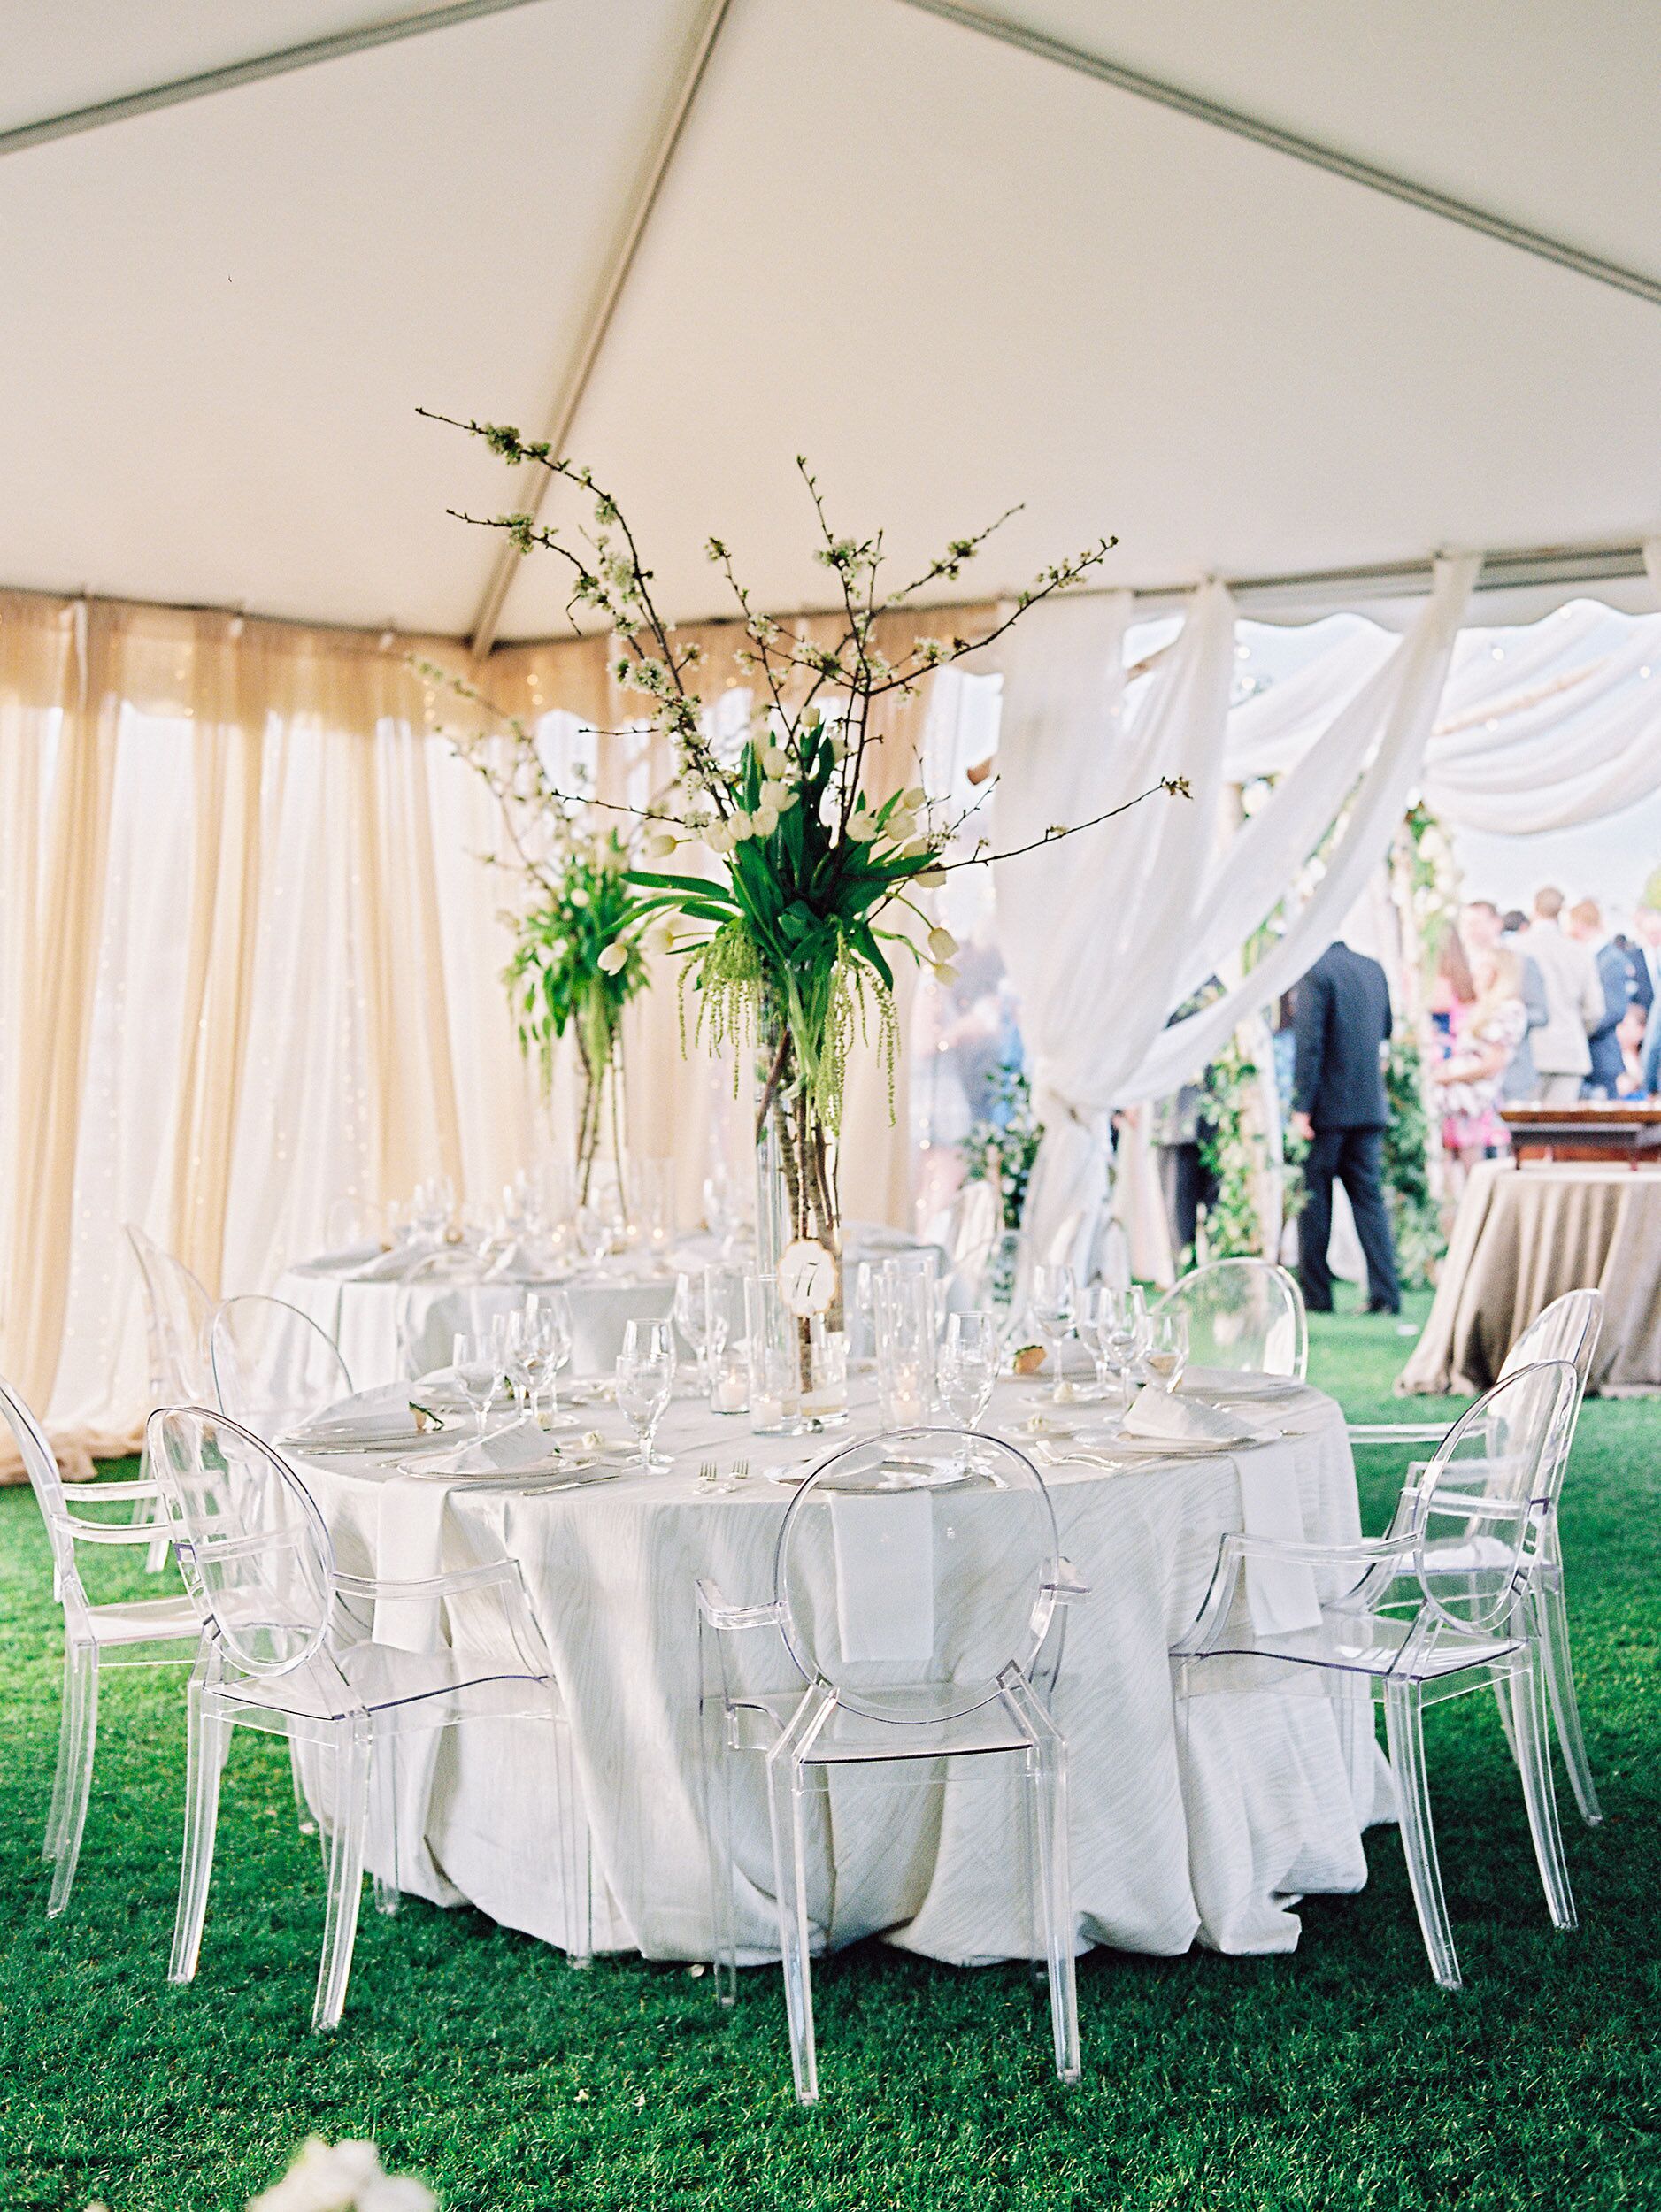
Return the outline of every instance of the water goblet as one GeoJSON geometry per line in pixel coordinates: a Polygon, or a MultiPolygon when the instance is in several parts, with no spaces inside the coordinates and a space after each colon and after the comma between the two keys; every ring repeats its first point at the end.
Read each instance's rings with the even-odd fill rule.
{"type": "Polygon", "coordinates": [[[673,1316],[681,1337],[695,1354],[696,1386],[701,1394],[707,1386],[711,1348],[710,1339],[710,1317],[706,1290],[706,1270],[680,1271],[676,1278],[673,1316]]]}
{"type": "Polygon", "coordinates": [[[623,1348],[615,1366],[617,1403],[634,1432],[638,1450],[632,1464],[642,1471],[661,1471],[672,1463],[654,1455],[655,1433],[672,1394],[676,1363],[670,1322],[631,1320],[627,1325],[623,1348]]]}
{"type": "Polygon", "coordinates": [[[1127,1409],[1130,1401],[1130,1371],[1132,1363],[1143,1348],[1147,1325],[1145,1296],[1141,1285],[1133,1284],[1120,1288],[1106,1287],[1097,1294],[1100,1302],[1098,1325],[1104,1356],[1117,1373],[1121,1410],[1127,1409]]]}
{"type": "Polygon", "coordinates": [[[1150,1316],[1145,1362],[1152,1379],[1167,1393],[1173,1393],[1180,1385],[1188,1356],[1188,1318],[1186,1311],[1166,1309],[1150,1316]]]}
{"type": "Polygon", "coordinates": [[[453,1340],[453,1368],[458,1386],[476,1417],[476,1443],[483,1444],[489,1408],[505,1379],[499,1331],[458,1333],[453,1340]]]}
{"type": "Polygon", "coordinates": [[[942,1404],[956,1426],[976,1431],[989,1404],[1001,1363],[999,1333],[996,1316],[980,1310],[950,1315],[937,1364],[937,1384],[942,1404]]]}
{"type": "Polygon", "coordinates": [[[532,1414],[541,1426],[550,1428],[568,1425],[558,1417],[558,1377],[571,1360],[573,1343],[573,1327],[569,1302],[564,1291],[534,1293],[527,1310],[527,1345],[521,1356],[527,1373],[532,1414]]]}

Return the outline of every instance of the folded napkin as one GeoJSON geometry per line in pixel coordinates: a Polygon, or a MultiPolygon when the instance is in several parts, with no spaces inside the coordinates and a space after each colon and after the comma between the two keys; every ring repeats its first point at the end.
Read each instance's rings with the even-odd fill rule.
{"type": "Polygon", "coordinates": [[[413,1440],[420,1431],[410,1399],[411,1385],[394,1383],[361,1390],[336,1402],[290,1429],[281,1441],[304,1451],[305,1445],[393,1444],[413,1440]]]}
{"type": "Polygon", "coordinates": [[[1152,1384],[1144,1386],[1132,1402],[1121,1422],[1121,1433],[1127,1437],[1217,1445],[1240,1444],[1256,1440],[1261,1432],[1234,1410],[1227,1411],[1197,1400],[1171,1394],[1152,1384]]]}
{"type": "Polygon", "coordinates": [[[934,1638],[932,1503],[925,1486],[878,1494],[831,1493],[831,1522],[835,1561],[837,1629],[842,1661],[925,1663],[932,1657],[934,1638]]]}
{"type": "Polygon", "coordinates": [[[399,1245],[386,1252],[376,1248],[374,1254],[351,1271],[350,1279],[358,1282],[401,1281],[424,1262],[433,1257],[442,1248],[425,1243],[399,1245]]]}
{"type": "Polygon", "coordinates": [[[1250,1398],[1276,1399],[1299,1394],[1304,1386],[1293,1377],[1201,1365],[1190,1365],[1185,1371],[1180,1390],[1204,1394],[1250,1398]]]}
{"type": "MultiPolygon", "coordinates": [[[[1133,1402],[1121,1426],[1124,1435],[1228,1446],[1280,1440],[1275,1417],[1228,1411],[1148,1386],[1133,1402]]],[[[1250,1535],[1299,1544],[1305,1534],[1297,1481],[1297,1443],[1288,1438],[1288,1449],[1240,1453],[1234,1463],[1241,1488],[1242,1532],[1250,1535]]],[[[1306,1565],[1254,1556],[1246,1563],[1247,1598],[1253,1624],[1259,1633],[1281,1633],[1319,1626],[1320,1612],[1312,1575],[1306,1565]]]]}
{"type": "Polygon", "coordinates": [[[314,1272],[352,1272],[381,1256],[383,1248],[379,1240],[363,1241],[331,1253],[318,1256],[309,1263],[314,1272]]]}
{"type": "Polygon", "coordinates": [[[549,1435],[534,1419],[526,1417],[480,1440],[474,1439],[452,1451],[424,1457],[419,1466],[422,1478],[430,1481],[434,1477],[485,1475],[548,1463],[557,1448],[549,1435]]]}

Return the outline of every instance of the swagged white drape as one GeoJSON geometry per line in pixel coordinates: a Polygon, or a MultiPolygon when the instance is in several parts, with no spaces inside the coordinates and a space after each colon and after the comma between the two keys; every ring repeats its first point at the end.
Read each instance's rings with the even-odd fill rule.
{"type": "Polygon", "coordinates": [[[1028,1208],[1031,1251],[1066,1257],[1088,1245],[1105,1189],[1107,1117],[1114,1107],[1166,1092],[1196,1074],[1234,1029],[1296,981],[1334,934],[1387,849],[1415,781],[1480,557],[1463,555],[1437,562],[1432,591],[1415,625],[1345,703],[1261,810],[1230,834],[1224,796],[1232,777],[1226,752],[1235,611],[1226,590],[1213,582],[1197,593],[1182,631],[1127,718],[1123,708],[1123,606],[1114,602],[1046,603],[1012,633],[1006,655],[996,841],[1004,850],[1131,796],[1162,774],[1188,777],[1192,801],[1154,799],[1097,829],[998,865],[1000,931],[1019,994],[1046,1133],[1028,1208]],[[1251,968],[1197,1014],[1166,1026],[1171,1011],[1210,977],[1234,977],[1245,941],[1278,919],[1281,933],[1251,968]]]}
{"type": "MultiPolygon", "coordinates": [[[[1527,627],[1466,629],[1459,638],[1435,723],[1426,747],[1421,783],[1426,801],[1449,824],[1500,834],[1524,834],[1573,826],[1619,811],[1661,789],[1661,614],[1626,621],[1596,603],[1581,600],[1527,627]]],[[[1370,627],[1354,633],[1288,679],[1236,707],[1229,718],[1226,772],[1234,783],[1287,772],[1304,760],[1331,717],[1334,703],[1350,701],[1396,650],[1388,634],[1370,627]]],[[[1661,539],[1645,546],[1646,570],[1661,600],[1661,539]]]]}

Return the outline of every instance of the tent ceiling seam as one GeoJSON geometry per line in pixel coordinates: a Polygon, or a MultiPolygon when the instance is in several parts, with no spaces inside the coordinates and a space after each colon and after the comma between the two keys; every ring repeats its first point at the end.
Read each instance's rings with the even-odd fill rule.
{"type": "MultiPolygon", "coordinates": [[[[556,458],[564,457],[565,446],[633,267],[649,222],[732,0],[702,0],[657,130],[649,142],[620,217],[614,250],[608,257],[542,434],[556,458]]],[[[498,549],[472,628],[471,650],[477,660],[489,652],[522,556],[504,541],[498,549]]],[[[552,481],[550,471],[536,465],[519,511],[537,518],[552,481]]],[[[515,469],[510,480],[517,483],[522,472],[515,469]]]]}
{"type": "Polygon", "coordinates": [[[516,8],[538,4],[538,0],[452,0],[452,4],[386,19],[157,85],[0,132],[0,157],[218,93],[516,8]]]}
{"type": "Polygon", "coordinates": [[[1656,305],[1661,305],[1661,279],[1657,279],[1276,125],[957,0],[903,0],[903,4],[993,39],[1264,147],[1656,305]]]}

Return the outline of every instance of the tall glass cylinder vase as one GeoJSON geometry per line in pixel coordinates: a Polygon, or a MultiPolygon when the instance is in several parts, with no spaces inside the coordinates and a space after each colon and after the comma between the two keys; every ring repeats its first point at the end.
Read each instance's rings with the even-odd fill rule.
{"type": "Polygon", "coordinates": [[[604,1214],[613,1240],[620,1245],[632,1214],[627,1139],[627,1117],[621,1025],[611,1021],[609,1009],[600,1004],[581,1010],[575,1025],[576,1134],[573,1180],[577,1210],[604,1214]]]}
{"type": "Polygon", "coordinates": [[[782,1014],[769,1010],[761,1025],[757,1056],[755,1138],[757,1180],[757,1274],[773,1284],[787,1314],[793,1379],[804,1407],[805,1425],[819,1429],[846,1417],[845,1380],[827,1384],[827,1364],[845,1379],[845,1361],[827,1360],[824,1347],[843,1345],[842,1240],[835,1131],[818,1110],[803,1080],[794,1039],[782,1014]]]}

